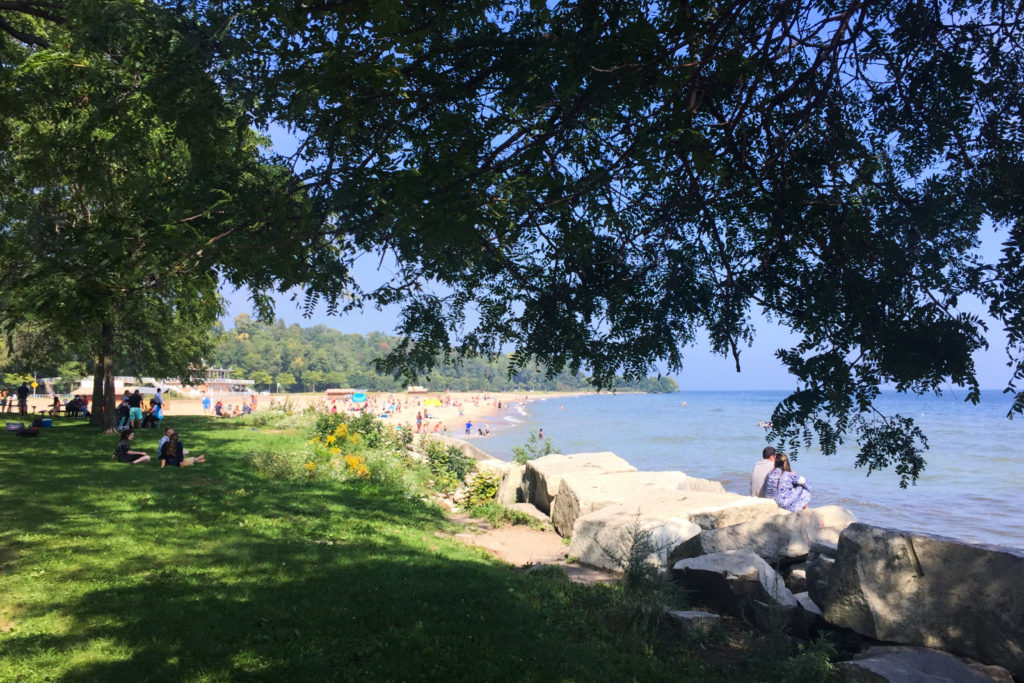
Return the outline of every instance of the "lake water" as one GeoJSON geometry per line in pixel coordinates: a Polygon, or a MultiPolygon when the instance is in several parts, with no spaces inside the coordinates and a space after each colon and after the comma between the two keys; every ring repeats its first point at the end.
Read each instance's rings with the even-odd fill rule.
{"type": "MultiPolygon", "coordinates": [[[[1010,400],[998,391],[985,391],[978,406],[963,403],[963,392],[949,392],[943,397],[884,394],[875,405],[886,415],[898,413],[914,418],[928,438],[927,467],[915,486],[900,489],[898,476],[890,470],[871,473],[854,467],[856,445],[841,447],[838,454],[827,458],[816,448],[802,450],[792,469],[807,478],[813,494],[812,507],[834,504],[849,508],[861,522],[942,535],[966,541],[1024,548],[1024,418],[1006,419],[1010,400]]],[[[642,470],[680,470],[697,477],[720,480],[729,492],[748,493],[749,475],[766,443],[764,430],[758,427],[758,420],[768,420],[783,391],[716,392],[710,391],[655,395],[607,394],[537,400],[476,423],[489,423],[492,436],[472,439],[473,444],[500,459],[511,459],[513,447],[524,444],[532,430],[541,428],[562,453],[612,451],[642,470]]]]}

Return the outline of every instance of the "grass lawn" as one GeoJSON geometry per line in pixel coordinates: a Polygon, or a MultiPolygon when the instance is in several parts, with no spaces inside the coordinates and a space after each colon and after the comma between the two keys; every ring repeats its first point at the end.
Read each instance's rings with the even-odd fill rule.
{"type": "MultiPolygon", "coordinates": [[[[724,671],[669,640],[667,644],[642,627],[618,588],[574,586],[557,570],[526,574],[435,532],[451,530],[439,510],[415,497],[389,493],[364,482],[285,482],[260,476],[249,462],[252,452],[300,451],[307,435],[298,431],[275,432],[201,417],[172,419],[192,455],[205,451],[210,463],[181,469],[110,462],[115,436],[103,436],[82,421],[60,420],[34,440],[0,436],[0,681],[436,680],[721,680],[724,671]]],[[[158,431],[139,431],[132,447],[154,454],[158,431]]]]}

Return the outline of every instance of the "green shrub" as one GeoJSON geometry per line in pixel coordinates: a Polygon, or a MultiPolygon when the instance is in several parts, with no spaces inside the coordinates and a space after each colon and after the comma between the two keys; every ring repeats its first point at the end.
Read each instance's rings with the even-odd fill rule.
{"type": "Polygon", "coordinates": [[[500,483],[500,478],[496,473],[488,472],[479,472],[470,483],[468,488],[467,505],[470,507],[477,506],[494,499],[498,491],[500,483]]]}
{"type": "Polygon", "coordinates": [[[338,426],[344,424],[349,425],[349,431],[359,431],[352,428],[349,420],[345,414],[341,413],[328,413],[318,415],[311,431],[311,438],[315,438],[322,441],[336,430],[338,426]]]}
{"type": "Polygon", "coordinates": [[[456,446],[448,446],[438,441],[431,439],[426,439],[423,446],[430,470],[440,479],[447,483],[454,481],[455,486],[465,481],[466,476],[475,466],[475,461],[470,457],[466,455],[456,446]]]}
{"type": "Polygon", "coordinates": [[[307,429],[313,420],[311,415],[298,412],[287,411],[277,408],[270,408],[237,418],[239,424],[271,429],[286,430],[294,429],[301,430],[307,429]]]}
{"type": "Polygon", "coordinates": [[[550,437],[541,441],[536,431],[532,429],[529,439],[523,446],[513,447],[513,461],[518,464],[522,465],[531,460],[551,454],[560,453],[561,451],[553,446],[550,437]]]}

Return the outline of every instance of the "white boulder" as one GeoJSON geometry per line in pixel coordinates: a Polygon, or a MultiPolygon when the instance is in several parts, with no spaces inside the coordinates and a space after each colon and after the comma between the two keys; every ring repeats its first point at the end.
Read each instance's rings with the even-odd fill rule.
{"type": "Polygon", "coordinates": [[[679,491],[654,492],[643,499],[614,504],[578,517],[574,525],[569,553],[582,563],[605,569],[619,570],[639,534],[648,547],[647,561],[663,570],[667,569],[673,551],[706,528],[712,528],[719,524],[732,524],[769,513],[777,508],[773,501],[734,494],[679,491]]]}
{"type": "Polygon", "coordinates": [[[855,516],[847,509],[837,506],[826,506],[789,513],[780,509],[773,514],[761,516],[739,524],[715,528],[705,531],[679,550],[679,557],[695,557],[700,555],[742,549],[747,549],[756,553],[771,564],[790,563],[806,558],[811,545],[816,542],[837,543],[840,532],[856,520],[855,516]]]}
{"type": "Polygon", "coordinates": [[[1001,683],[1013,683],[1012,678],[1008,672],[1000,667],[988,666],[962,660],[948,653],[923,647],[875,646],[858,654],[851,660],[838,663],[837,667],[844,683],[991,683],[995,681],[1001,683]]]}
{"type": "Polygon", "coordinates": [[[725,493],[724,487],[719,482],[692,477],[678,471],[630,471],[613,473],[570,472],[563,475],[551,508],[551,518],[556,531],[563,536],[570,536],[577,517],[611,505],[631,501],[641,502],[654,492],[671,491],[703,491],[725,493]]]}
{"type": "Polygon", "coordinates": [[[537,508],[546,514],[551,514],[551,505],[564,476],[569,473],[607,473],[637,471],[628,462],[611,452],[564,454],[549,455],[527,462],[523,482],[527,502],[533,503],[537,508]]]}

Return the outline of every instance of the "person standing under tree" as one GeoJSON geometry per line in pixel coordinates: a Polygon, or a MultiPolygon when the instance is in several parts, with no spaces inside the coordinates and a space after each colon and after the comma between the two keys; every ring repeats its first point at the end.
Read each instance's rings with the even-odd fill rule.
{"type": "Polygon", "coordinates": [[[27,400],[28,396],[31,392],[26,382],[23,381],[17,390],[17,395],[19,406],[19,414],[22,416],[28,416],[27,400]]]}

